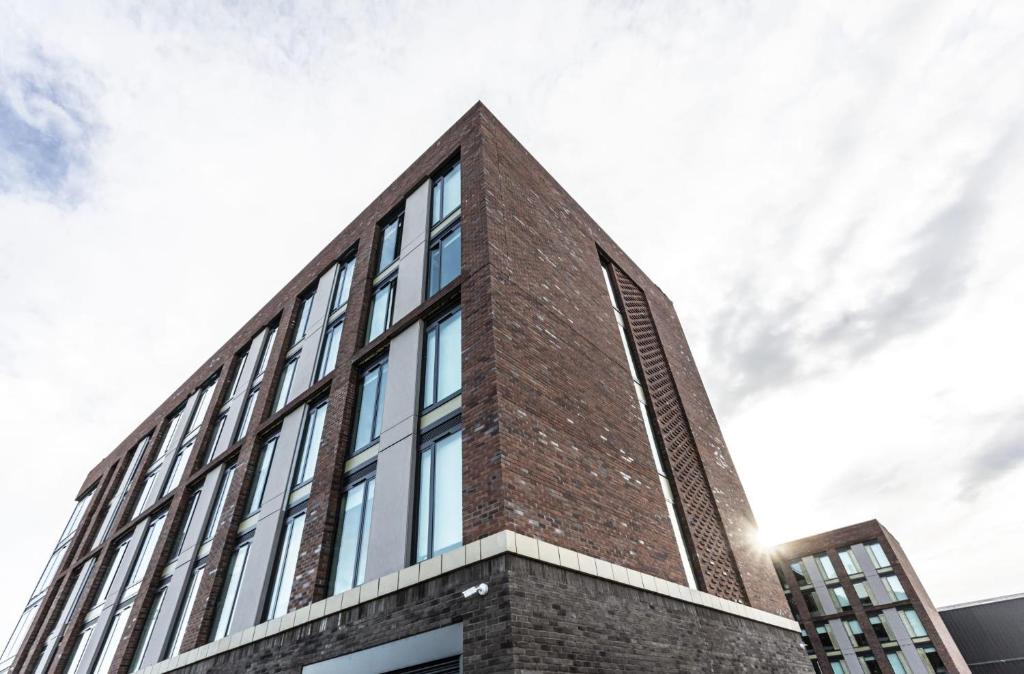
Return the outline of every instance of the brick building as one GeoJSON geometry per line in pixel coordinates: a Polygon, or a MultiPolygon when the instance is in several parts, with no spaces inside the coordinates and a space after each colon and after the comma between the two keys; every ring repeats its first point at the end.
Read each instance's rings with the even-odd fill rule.
{"type": "Polygon", "coordinates": [[[779,545],[774,552],[775,565],[793,614],[801,624],[804,643],[816,672],[830,674],[967,674],[970,670],[897,540],[876,519],[779,545]]]}
{"type": "Polygon", "coordinates": [[[769,558],[753,544],[753,518],[671,303],[483,106],[477,103],[84,479],[71,519],[0,661],[0,672],[354,672],[671,671],[810,672],[769,558]]]}

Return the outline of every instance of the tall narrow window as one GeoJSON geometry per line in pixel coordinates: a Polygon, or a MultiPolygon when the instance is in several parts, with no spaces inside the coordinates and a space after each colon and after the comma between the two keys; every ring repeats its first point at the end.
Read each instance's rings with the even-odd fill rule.
{"type": "Polygon", "coordinates": [[[233,397],[238,393],[243,377],[245,367],[248,357],[248,350],[240,355],[237,359],[229,397],[233,397]]]}
{"type": "Polygon", "coordinates": [[[228,574],[213,631],[211,636],[214,641],[228,635],[233,617],[241,583],[248,557],[250,544],[247,542],[237,548],[229,565],[228,574]]]}
{"type": "Polygon", "coordinates": [[[260,359],[257,366],[256,375],[259,375],[265,372],[269,361],[269,357],[275,341],[277,333],[277,326],[275,325],[270,327],[261,351],[260,359]]]}
{"type": "Polygon", "coordinates": [[[863,654],[859,656],[860,663],[864,671],[868,674],[883,674],[883,671],[874,655],[863,654]]]}
{"type": "Polygon", "coordinates": [[[95,628],[95,622],[85,625],[78,637],[73,653],[66,670],[67,674],[81,674],[80,668],[92,634],[95,628]]]}
{"type": "Polygon", "coordinates": [[[901,617],[903,622],[911,636],[915,638],[927,636],[927,632],[915,609],[904,609],[899,611],[901,617]]]}
{"type": "Polygon", "coordinates": [[[851,605],[847,595],[845,589],[839,586],[834,587],[830,587],[829,591],[835,604],[839,610],[845,610],[850,609],[851,605]]]}
{"type": "Polygon", "coordinates": [[[336,311],[347,303],[350,291],[355,264],[354,258],[340,264],[335,280],[334,291],[332,295],[331,312],[336,311]]]}
{"type": "Polygon", "coordinates": [[[460,429],[423,443],[419,452],[418,475],[416,562],[421,561],[462,545],[462,434],[460,429]]]}
{"type": "Polygon", "coordinates": [[[256,402],[258,397],[259,387],[250,390],[250,392],[246,400],[240,424],[235,438],[236,442],[242,440],[246,435],[252,419],[256,402]]]}
{"type": "Polygon", "coordinates": [[[315,295],[315,290],[300,297],[300,305],[293,334],[292,345],[298,344],[304,338],[306,334],[315,295]]]}
{"type": "Polygon", "coordinates": [[[844,624],[850,637],[851,641],[853,641],[856,647],[868,646],[868,640],[859,623],[856,619],[849,619],[844,621],[844,624]]]}
{"type": "Polygon", "coordinates": [[[149,498],[153,491],[156,480],[157,469],[160,467],[160,464],[155,464],[147,473],[140,488],[140,493],[131,517],[133,519],[142,513],[148,505],[149,498]]]}
{"type": "Polygon", "coordinates": [[[172,550],[171,557],[175,558],[181,553],[189,530],[193,521],[201,494],[201,490],[197,489],[190,497],[187,507],[186,516],[177,532],[175,542],[172,550]]]}
{"type": "Polygon", "coordinates": [[[876,569],[886,568],[891,565],[880,543],[876,542],[872,542],[865,545],[874,565],[876,569]]]}
{"type": "Polygon", "coordinates": [[[143,579],[153,555],[166,517],[166,512],[152,519],[148,525],[127,582],[127,586],[135,585],[143,579]]]}
{"type": "Polygon", "coordinates": [[[188,461],[195,443],[194,438],[178,449],[174,456],[167,480],[163,490],[162,495],[166,495],[172,491],[177,487],[187,468],[188,461]]]}
{"type": "Polygon", "coordinates": [[[125,629],[133,604],[129,603],[117,610],[112,620],[92,674],[106,674],[110,671],[112,663],[125,629]]]}
{"type": "Polygon", "coordinates": [[[59,540],[63,542],[71,538],[77,531],[87,511],[93,495],[94,491],[91,490],[76,502],[71,515],[68,520],[59,540]]]}
{"type": "Polygon", "coordinates": [[[100,527],[97,531],[91,547],[96,548],[106,539],[112,527],[118,513],[128,494],[129,488],[133,482],[150,439],[146,435],[126,457],[127,465],[116,490],[111,497],[100,527]]]}
{"type": "Polygon", "coordinates": [[[377,287],[374,292],[371,302],[366,342],[370,342],[389,328],[393,319],[394,292],[396,280],[392,278],[377,287]]]}
{"type": "Polygon", "coordinates": [[[300,355],[296,354],[287,360],[284,366],[279,384],[278,393],[274,407],[274,412],[278,411],[284,407],[288,401],[292,384],[300,355]]]}
{"type": "Polygon", "coordinates": [[[881,577],[894,601],[902,601],[907,599],[908,597],[900,580],[896,575],[887,575],[881,577]]]}
{"type": "Polygon", "coordinates": [[[910,674],[910,669],[902,652],[898,651],[890,651],[886,653],[887,660],[889,661],[890,666],[895,674],[910,674]]]}
{"type": "Polygon", "coordinates": [[[450,169],[434,181],[432,192],[432,224],[438,224],[459,207],[461,203],[461,164],[457,163],[450,169]]]}
{"type": "Polygon", "coordinates": [[[198,428],[201,424],[209,407],[211,400],[215,384],[215,380],[208,383],[201,389],[197,403],[192,415],[186,435],[190,434],[198,428]]]}
{"type": "Polygon", "coordinates": [[[344,319],[340,319],[328,326],[324,339],[323,348],[321,352],[317,370],[317,379],[321,378],[334,369],[336,364],[337,356],[344,323],[344,319]]]}
{"type": "Polygon", "coordinates": [[[838,550],[838,555],[847,574],[852,576],[861,572],[859,565],[851,549],[838,550]]]}
{"type": "Polygon", "coordinates": [[[647,394],[641,381],[636,367],[632,345],[626,333],[622,302],[611,280],[611,273],[607,265],[603,263],[602,271],[620,338],[625,352],[626,362],[637,398],[641,419],[658,476],[663,497],[676,542],[687,585],[696,588],[697,584],[691,561],[691,556],[684,539],[685,523],[680,516],[667,471],[665,470],[662,458],[662,448],[659,438],[655,435],[652,420],[653,414],[646,398],[647,394]]]}
{"type": "Polygon", "coordinates": [[[360,584],[365,580],[366,557],[375,483],[374,476],[360,481],[348,489],[345,495],[340,514],[341,531],[338,537],[335,553],[335,568],[333,586],[333,594],[337,594],[360,584]]]}
{"type": "Polygon", "coordinates": [[[268,477],[275,453],[278,437],[274,436],[266,441],[261,448],[255,476],[249,496],[246,515],[257,513],[262,505],[268,477]]]}
{"type": "Polygon", "coordinates": [[[821,614],[821,608],[815,589],[805,589],[801,591],[809,613],[813,616],[821,614]]]}
{"type": "Polygon", "coordinates": [[[166,454],[170,446],[173,439],[181,417],[182,410],[177,410],[168,420],[166,424],[165,431],[158,454],[154,462],[161,460],[166,454]]]}
{"type": "Polygon", "coordinates": [[[456,223],[434,239],[430,247],[428,255],[428,297],[432,296],[458,276],[461,270],[461,225],[456,223]]]}
{"type": "Polygon", "coordinates": [[[815,625],[815,631],[822,646],[825,651],[832,651],[836,649],[832,636],[831,627],[827,624],[815,625]]]}
{"type": "Polygon", "coordinates": [[[231,465],[225,468],[223,476],[221,478],[217,493],[213,503],[213,507],[206,525],[203,538],[204,543],[212,539],[216,533],[225,504],[228,493],[235,470],[235,466],[231,465]]]}
{"type": "Polygon", "coordinates": [[[833,674],[849,674],[849,671],[845,662],[841,657],[836,658],[829,659],[830,666],[833,674]]]}
{"type": "Polygon", "coordinates": [[[361,377],[355,427],[356,431],[354,446],[354,452],[356,453],[375,443],[380,437],[383,410],[384,394],[387,376],[387,362],[383,361],[363,372],[361,377]]]}
{"type": "Polygon", "coordinates": [[[427,328],[424,362],[424,377],[423,404],[425,408],[449,398],[461,390],[461,360],[462,356],[461,337],[461,310],[456,310],[427,328]]]}
{"type": "Polygon", "coordinates": [[[163,605],[167,590],[166,586],[159,589],[151,605],[144,624],[142,634],[134,654],[129,668],[129,672],[134,672],[140,669],[143,659],[151,641],[155,625],[163,605]]]}
{"type": "Polygon", "coordinates": [[[293,486],[297,486],[312,480],[316,465],[328,401],[324,400],[314,405],[310,405],[307,409],[306,421],[302,439],[302,443],[296,459],[293,481],[293,486]]]}
{"type": "Polygon", "coordinates": [[[33,591],[32,596],[35,597],[44,592],[50,585],[53,580],[68,548],[68,544],[66,543],[54,551],[50,557],[33,591]]]}
{"type": "Polygon", "coordinates": [[[205,453],[203,461],[204,466],[213,458],[218,446],[226,424],[227,417],[227,413],[223,413],[218,416],[205,453]]]}
{"type": "Polygon", "coordinates": [[[837,579],[837,574],[831,560],[827,554],[816,555],[815,559],[824,579],[828,580],[837,579]]]}
{"type": "Polygon", "coordinates": [[[95,600],[94,607],[103,604],[109,594],[113,580],[120,567],[130,541],[127,539],[118,544],[113,555],[111,563],[107,571],[102,584],[95,600]]]}
{"type": "Polygon", "coordinates": [[[188,623],[205,570],[205,566],[200,566],[193,571],[185,596],[185,601],[176,619],[175,627],[172,632],[172,637],[169,643],[165,657],[174,657],[179,654],[188,623]]]}
{"type": "Polygon", "coordinates": [[[0,658],[0,662],[13,657],[17,654],[32,623],[39,609],[41,599],[27,608],[22,614],[0,658]]]}
{"type": "Polygon", "coordinates": [[[288,517],[284,527],[274,569],[274,574],[269,593],[265,619],[270,620],[279,617],[287,612],[304,525],[305,515],[304,511],[288,517]]]}
{"type": "Polygon", "coordinates": [[[381,273],[397,260],[400,253],[402,226],[403,215],[399,215],[393,220],[382,226],[380,245],[378,253],[378,259],[377,274],[381,273]]]}
{"type": "Polygon", "coordinates": [[[865,581],[861,581],[853,583],[854,590],[863,606],[871,606],[876,603],[873,594],[865,581]]]}
{"type": "Polygon", "coordinates": [[[869,622],[876,636],[880,642],[884,643],[892,640],[888,628],[888,626],[883,614],[879,613],[869,616],[869,622]]]}

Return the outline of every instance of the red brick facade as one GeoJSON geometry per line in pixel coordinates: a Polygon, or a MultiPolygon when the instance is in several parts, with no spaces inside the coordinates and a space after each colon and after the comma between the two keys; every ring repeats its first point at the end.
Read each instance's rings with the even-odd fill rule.
{"type": "MultiPolygon", "coordinates": [[[[709,592],[782,615],[789,613],[769,559],[752,544],[753,518],[671,303],[489,112],[478,103],[426,151],[86,478],[82,491],[99,484],[75,551],[66,558],[18,660],[20,667],[34,663],[77,568],[85,561],[84,540],[91,540],[130,449],[146,434],[160,434],[162,421],[198,386],[220,371],[214,400],[222,400],[233,358],[266,325],[278,319],[283,335],[296,316],[296,298],[341,257],[355,251],[357,265],[336,369],[274,414],[271,395],[261,395],[250,433],[208,466],[201,466],[198,451],[180,486],[141,516],[170,508],[154,562],[141,588],[116,660],[124,672],[173,537],[174,525],[183,519],[189,490],[223,461],[238,467],[183,644],[183,651],[206,642],[242,515],[241,496],[247,492],[254,473],[259,436],[297,408],[324,394],[330,400],[310,498],[290,607],[294,609],[327,596],[343,472],[355,399],[354,373],[405,327],[451,302],[460,301],[463,313],[463,540],[467,542],[508,528],[654,575],[685,582],[602,275],[600,250],[621,270],[620,284],[630,283],[649,308],[643,337],[654,355],[640,360],[648,389],[659,392],[655,415],[670,454],[674,481],[702,580],[709,592]],[[371,285],[370,262],[379,220],[456,154],[462,161],[462,273],[455,281],[369,344],[363,345],[371,285]]],[[[70,622],[51,671],[65,667],[85,610],[81,607],[70,622]]],[[[285,350],[279,337],[271,351],[263,391],[275,391],[285,350]]],[[[138,523],[121,516],[100,554],[106,564],[112,543],[138,523]]],[[[217,404],[210,406],[198,446],[205,446],[217,404]]],[[[98,573],[80,606],[90,606],[98,573]]],[[[630,318],[634,332],[640,330],[640,316],[630,318]]],[[[147,451],[155,452],[161,438],[155,437],[147,451]]]]}

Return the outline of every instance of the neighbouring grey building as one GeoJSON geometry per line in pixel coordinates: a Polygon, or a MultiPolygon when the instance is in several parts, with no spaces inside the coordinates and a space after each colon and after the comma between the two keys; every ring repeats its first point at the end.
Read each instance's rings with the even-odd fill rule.
{"type": "Polygon", "coordinates": [[[1021,674],[1024,670],[1024,593],[953,605],[939,609],[939,613],[973,673],[978,674],[1021,674]]]}

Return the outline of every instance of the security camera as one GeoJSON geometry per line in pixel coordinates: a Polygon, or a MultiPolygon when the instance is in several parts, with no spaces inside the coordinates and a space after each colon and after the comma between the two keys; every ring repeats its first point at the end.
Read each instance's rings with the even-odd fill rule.
{"type": "Polygon", "coordinates": [[[489,589],[487,583],[483,583],[470,587],[462,592],[463,597],[467,599],[475,595],[485,596],[489,589]]]}

